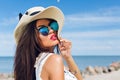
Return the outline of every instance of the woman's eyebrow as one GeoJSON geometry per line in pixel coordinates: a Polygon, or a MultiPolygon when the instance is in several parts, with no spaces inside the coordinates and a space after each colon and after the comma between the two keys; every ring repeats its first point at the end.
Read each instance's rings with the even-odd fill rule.
{"type": "Polygon", "coordinates": [[[37,26],[38,29],[43,26],[46,26],[44,25],[41,25],[37,26]]]}
{"type": "Polygon", "coordinates": [[[38,25],[40,26],[36,26],[39,27],[44,26],[46,25],[38,25]]]}

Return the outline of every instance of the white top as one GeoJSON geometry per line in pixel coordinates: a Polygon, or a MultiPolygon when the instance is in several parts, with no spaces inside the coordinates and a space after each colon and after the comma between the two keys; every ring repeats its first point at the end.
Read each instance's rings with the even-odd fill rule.
{"type": "MultiPolygon", "coordinates": [[[[36,69],[35,68],[36,72],[36,80],[42,80],[42,78],[40,77],[42,70],[42,68],[48,58],[48,57],[52,55],[51,53],[41,53],[36,59],[35,65],[34,66],[36,69]]],[[[66,69],[64,67],[64,70],[65,80],[77,80],[77,78],[70,72],[66,69]]]]}

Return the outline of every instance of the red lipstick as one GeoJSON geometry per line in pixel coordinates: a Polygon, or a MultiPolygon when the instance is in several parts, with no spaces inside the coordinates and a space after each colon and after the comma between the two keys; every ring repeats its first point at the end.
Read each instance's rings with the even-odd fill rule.
{"type": "Polygon", "coordinates": [[[51,35],[50,39],[54,41],[55,40],[57,40],[57,36],[54,34],[52,35],[51,35]]]}

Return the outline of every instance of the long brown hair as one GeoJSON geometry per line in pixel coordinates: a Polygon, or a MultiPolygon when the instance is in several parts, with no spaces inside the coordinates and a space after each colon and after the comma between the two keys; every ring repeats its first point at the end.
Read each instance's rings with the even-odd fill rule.
{"type": "MultiPolygon", "coordinates": [[[[39,54],[39,53],[47,51],[45,50],[47,49],[43,49],[39,44],[37,37],[36,33],[37,35],[37,33],[35,29],[36,23],[37,20],[36,20],[32,22],[26,26],[21,36],[17,45],[16,50],[14,65],[14,74],[15,80],[36,80],[35,71],[34,65],[35,63],[36,58],[39,54]]],[[[57,51],[59,50],[58,48],[58,44],[57,47],[57,51]]]]}
{"type": "Polygon", "coordinates": [[[14,72],[15,80],[36,80],[35,75],[35,70],[34,66],[36,58],[40,52],[44,51],[45,50],[41,48],[38,42],[35,29],[36,23],[36,21],[34,21],[32,22],[26,26],[21,36],[17,45],[16,50],[14,65],[14,72]]]}

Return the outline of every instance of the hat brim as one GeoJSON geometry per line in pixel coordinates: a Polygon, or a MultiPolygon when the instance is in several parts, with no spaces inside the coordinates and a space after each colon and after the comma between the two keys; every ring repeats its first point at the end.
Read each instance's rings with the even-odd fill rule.
{"type": "Polygon", "coordinates": [[[58,34],[58,38],[62,29],[62,27],[64,23],[64,15],[60,9],[54,6],[51,6],[42,11],[33,16],[30,16],[25,14],[23,15],[15,29],[14,34],[15,39],[17,44],[22,32],[25,28],[26,25],[35,20],[40,19],[48,18],[49,19],[53,19],[57,21],[59,26],[58,34]]]}

